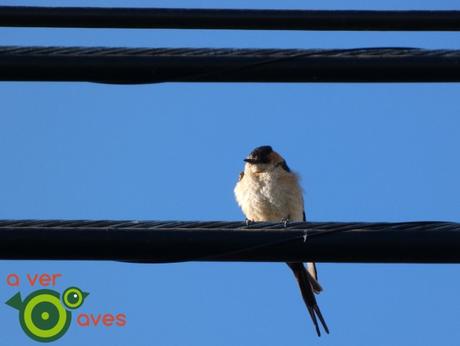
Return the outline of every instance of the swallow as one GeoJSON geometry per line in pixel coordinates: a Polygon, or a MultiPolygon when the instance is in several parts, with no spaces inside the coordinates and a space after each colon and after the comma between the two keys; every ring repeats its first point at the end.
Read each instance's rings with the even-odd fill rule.
{"type": "MultiPolygon", "coordinates": [[[[261,221],[272,222],[306,221],[302,189],[299,183],[299,176],[291,171],[284,158],[273,150],[271,146],[266,145],[255,148],[244,160],[244,171],[240,173],[239,178],[234,190],[236,199],[246,218],[247,222],[261,221]]],[[[318,318],[327,334],[329,330],[318,305],[315,296],[321,292],[322,288],[318,281],[318,277],[315,263],[307,263],[307,267],[302,262],[289,262],[287,264],[294,274],[299,286],[301,294],[318,335],[321,336],[318,318]]]]}

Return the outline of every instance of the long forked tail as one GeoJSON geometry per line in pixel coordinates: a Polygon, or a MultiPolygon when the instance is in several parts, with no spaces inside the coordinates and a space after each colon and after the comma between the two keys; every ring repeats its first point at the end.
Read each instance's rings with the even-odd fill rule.
{"type": "Polygon", "coordinates": [[[329,330],[325,321],[317,304],[312,285],[312,279],[314,279],[310,273],[306,269],[303,264],[304,263],[287,263],[293,272],[297,279],[302,296],[308,311],[310,315],[316,330],[319,337],[321,334],[317,318],[319,319],[325,331],[329,334],[329,330]]]}

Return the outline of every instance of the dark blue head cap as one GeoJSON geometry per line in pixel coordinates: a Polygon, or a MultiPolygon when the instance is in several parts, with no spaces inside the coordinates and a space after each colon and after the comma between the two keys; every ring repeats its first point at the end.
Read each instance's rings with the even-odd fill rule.
{"type": "Polygon", "coordinates": [[[244,161],[246,162],[255,164],[260,163],[268,163],[269,161],[269,156],[273,151],[272,147],[267,145],[265,146],[261,146],[254,149],[244,161]]]}

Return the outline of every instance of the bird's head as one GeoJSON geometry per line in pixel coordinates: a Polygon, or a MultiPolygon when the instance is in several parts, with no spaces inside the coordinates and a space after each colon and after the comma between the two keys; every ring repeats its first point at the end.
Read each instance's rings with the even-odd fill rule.
{"type": "Polygon", "coordinates": [[[282,156],[273,150],[271,146],[266,145],[255,148],[244,160],[246,163],[245,170],[255,174],[257,173],[270,172],[275,172],[279,170],[283,170],[285,172],[290,172],[290,170],[282,156]]]}

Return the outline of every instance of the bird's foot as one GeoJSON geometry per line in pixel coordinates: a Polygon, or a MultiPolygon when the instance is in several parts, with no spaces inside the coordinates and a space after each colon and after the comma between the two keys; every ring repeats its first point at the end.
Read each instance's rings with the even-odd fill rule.
{"type": "Polygon", "coordinates": [[[282,220],[281,218],[281,224],[282,222],[285,228],[286,228],[289,222],[290,222],[289,218],[283,218],[282,220]]]}
{"type": "Polygon", "coordinates": [[[253,225],[254,221],[247,218],[245,218],[245,223],[248,228],[252,223],[253,225]]]}

